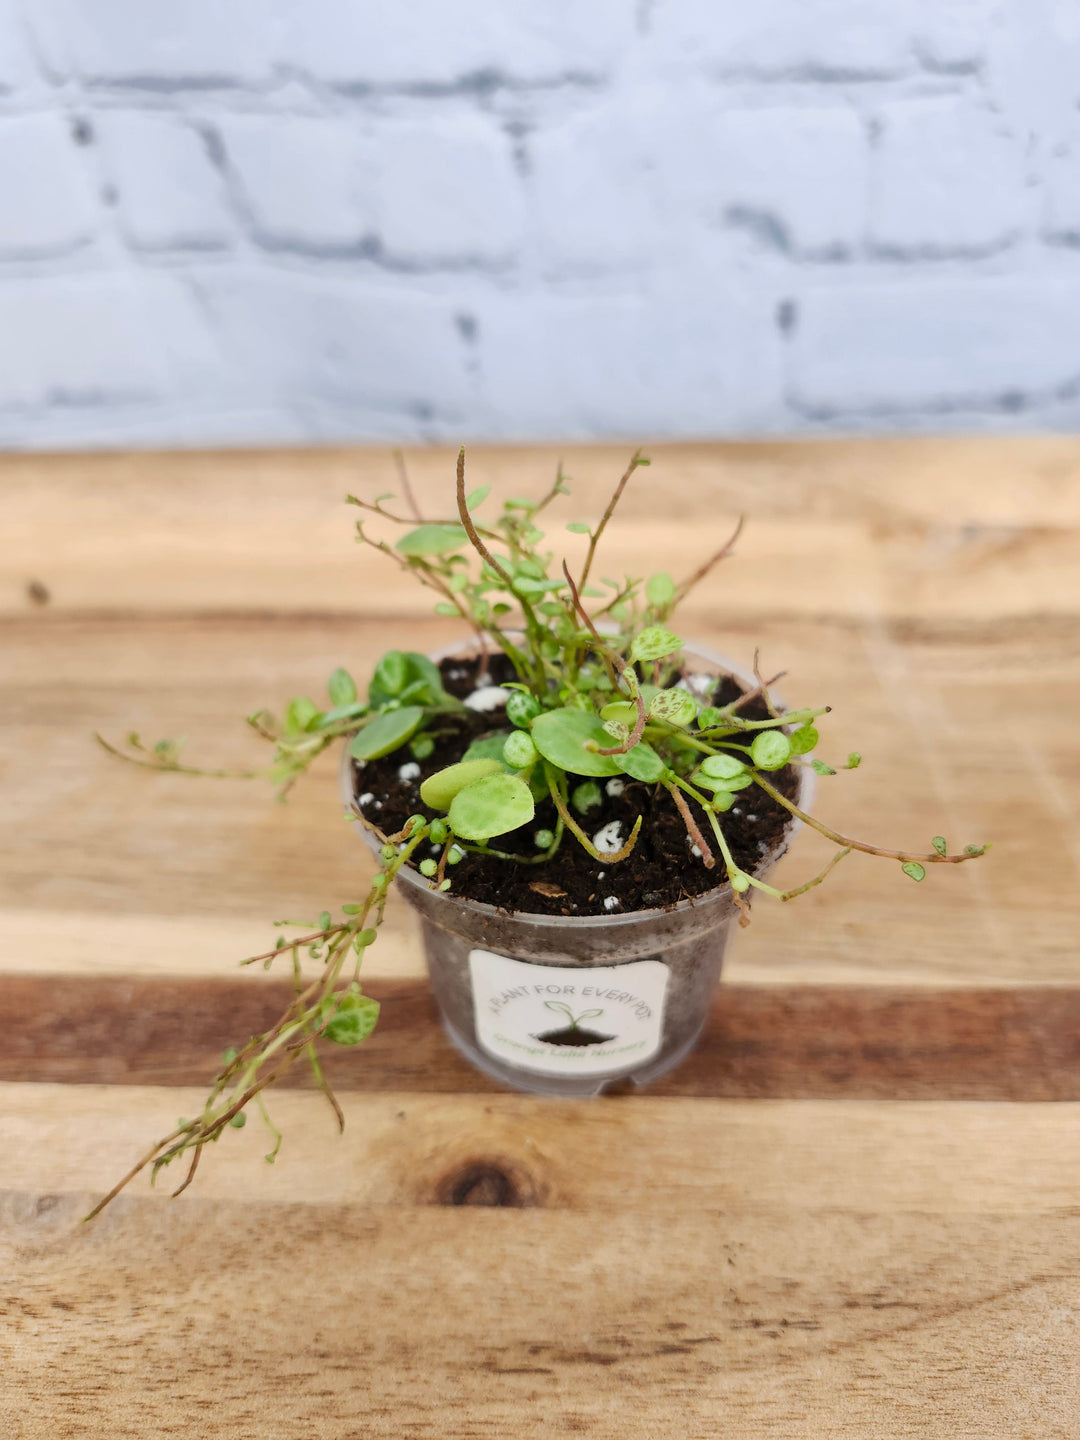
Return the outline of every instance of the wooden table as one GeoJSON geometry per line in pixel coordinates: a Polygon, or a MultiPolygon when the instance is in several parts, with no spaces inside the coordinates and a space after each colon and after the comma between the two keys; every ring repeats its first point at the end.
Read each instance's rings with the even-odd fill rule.
{"type": "MultiPolygon", "coordinates": [[[[1077,969],[1080,746],[1080,441],[992,440],[656,447],[612,528],[604,572],[690,569],[745,510],[750,522],[738,555],[693,595],[681,628],[746,664],[758,644],[791,703],[831,703],[828,752],[863,751],[863,769],[820,785],[818,811],[841,827],[890,843],[995,841],[988,859],[911,884],[894,866],[857,856],[794,906],[757,905],[698,1054],[646,1094],[567,1104],[505,1093],[468,1068],[444,1042],[423,984],[416,938],[400,910],[370,961],[386,1017],[372,1042],[332,1063],[349,1124],[339,1139],[318,1094],[294,1088],[273,1100],[286,1147],[272,1168],[257,1124],[229,1136],[178,1202],[138,1184],[89,1227],[78,1218],[148,1141],[193,1109],[221,1051],[275,1014],[284,981],[234,964],[266,942],[271,918],[311,915],[358,892],[366,859],[342,824],[329,763],[282,808],[258,785],[147,775],[107,760],[89,734],[190,735],[189,755],[207,765],[261,760],[239,718],[259,705],[321,687],[338,662],[363,675],[388,644],[424,650],[455,636],[425,595],[356,549],[342,495],[396,489],[387,451],[6,458],[0,466],[4,825],[0,829],[0,1191],[0,1430],[7,1437],[395,1437],[869,1437],[1070,1437],[1080,1435],[1080,973],[1077,969]]],[[[551,478],[554,449],[473,451],[471,481],[534,494],[551,478]]],[[[595,516],[628,448],[567,450],[576,486],[564,520],[595,516]]],[[[453,456],[435,449],[408,457],[422,503],[446,511],[453,456]]],[[[820,853],[804,836],[783,874],[809,875],[820,853]]]]}

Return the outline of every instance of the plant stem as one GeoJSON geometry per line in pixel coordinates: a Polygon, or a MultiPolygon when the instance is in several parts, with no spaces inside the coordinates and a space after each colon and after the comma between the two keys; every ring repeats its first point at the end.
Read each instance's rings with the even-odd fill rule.
{"type": "Polygon", "coordinates": [[[699,800],[701,797],[676,776],[672,781],[662,781],[678,809],[690,836],[701,852],[702,858],[706,868],[714,868],[715,858],[679,789],[685,788],[699,800]]]}
{"type": "Polygon", "coordinates": [[[844,836],[806,812],[789,800],[763,777],[760,772],[754,771],[754,782],[766,793],[792,814],[838,845],[842,847],[901,861],[931,864],[958,864],[979,857],[975,854],[962,853],[941,855],[934,850],[928,854],[887,849],[844,836]]]}
{"type": "Polygon", "coordinates": [[[630,478],[639,465],[648,463],[639,447],[634,453],[624,473],[620,479],[608,503],[595,532],[591,534],[586,558],[578,584],[580,589],[584,589],[590,573],[598,542],[605,529],[630,478]]]}

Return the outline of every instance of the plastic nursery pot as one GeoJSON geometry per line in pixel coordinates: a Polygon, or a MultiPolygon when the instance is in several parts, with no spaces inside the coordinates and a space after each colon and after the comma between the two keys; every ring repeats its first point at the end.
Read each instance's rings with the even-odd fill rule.
{"type": "MultiPolygon", "coordinates": [[[[510,1087],[533,1093],[566,1096],[594,1096],[614,1082],[629,1079],[643,1086],[673,1067],[691,1051],[706,1021],[736,911],[729,884],[666,909],[649,909],[615,915],[570,917],[504,912],[451,891],[439,893],[415,870],[403,866],[396,882],[406,901],[418,912],[430,982],[451,1041],[477,1068],[510,1087]]],[[[752,686],[755,682],[723,659],[697,647],[686,652],[693,673],[729,674],[752,686]]],[[[346,745],[341,768],[342,795],[348,808],[355,811],[356,774],[346,745]]],[[[780,845],[763,857],[754,874],[762,877],[786,850],[799,822],[792,820],[780,845]]],[[[382,843],[359,818],[354,825],[373,850],[382,843]]],[[[811,772],[803,770],[799,803],[807,804],[811,772]]]]}

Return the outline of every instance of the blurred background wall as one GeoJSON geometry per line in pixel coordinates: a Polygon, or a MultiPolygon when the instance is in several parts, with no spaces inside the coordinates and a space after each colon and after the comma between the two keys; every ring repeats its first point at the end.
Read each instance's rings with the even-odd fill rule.
{"type": "Polygon", "coordinates": [[[687,435],[1076,426],[1080,410],[1080,5],[1049,0],[182,0],[0,0],[0,443],[8,447],[360,439],[687,435]]]}

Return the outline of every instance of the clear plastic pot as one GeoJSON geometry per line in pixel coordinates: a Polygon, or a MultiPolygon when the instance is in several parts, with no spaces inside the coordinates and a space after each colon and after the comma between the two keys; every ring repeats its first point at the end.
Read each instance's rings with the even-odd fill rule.
{"type": "MultiPolygon", "coordinates": [[[[707,1017],[736,910],[729,884],[670,907],[606,916],[569,917],[503,912],[450,891],[439,893],[416,871],[403,866],[395,887],[418,913],[430,980],[450,1040],[477,1068],[510,1087],[533,1093],[566,1096],[595,1096],[613,1082],[628,1079],[644,1085],[673,1067],[693,1048],[707,1017]]],[[[726,661],[697,647],[686,652],[695,671],[733,675],[752,686],[755,682],[726,661]]],[[[355,810],[355,773],[346,745],[341,768],[342,793],[348,807],[355,810]]],[[[792,820],[780,845],[764,857],[754,873],[761,877],[785,852],[799,822],[792,820]]],[[[372,849],[382,843],[359,818],[355,826],[372,849]]],[[[811,771],[802,771],[801,804],[807,804],[811,771]]]]}

